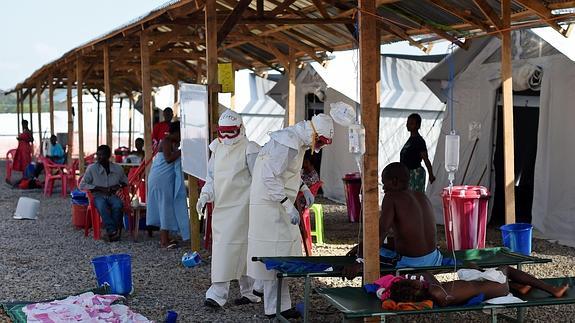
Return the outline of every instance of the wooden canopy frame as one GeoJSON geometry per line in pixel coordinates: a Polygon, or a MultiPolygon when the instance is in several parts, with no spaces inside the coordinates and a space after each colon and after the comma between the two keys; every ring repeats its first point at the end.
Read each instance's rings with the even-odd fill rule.
{"type": "MultiPolygon", "coordinates": [[[[541,26],[549,26],[566,36],[571,30],[563,25],[574,20],[574,14],[553,15],[552,10],[575,7],[575,1],[553,0],[501,0],[499,7],[494,7],[486,0],[256,0],[182,0],[171,2],[103,36],[78,47],[36,71],[10,92],[17,92],[18,113],[24,113],[23,102],[28,97],[30,104],[30,124],[32,128],[32,97],[37,94],[39,114],[41,93],[47,86],[51,97],[55,88],[67,88],[69,121],[68,132],[71,139],[72,119],[71,92],[75,82],[78,95],[80,166],[84,169],[82,98],[83,88],[104,91],[106,95],[106,117],[107,143],[111,146],[111,104],[113,94],[127,94],[131,102],[133,91],[142,93],[146,155],[151,154],[151,87],[184,82],[206,82],[210,91],[211,124],[217,120],[217,62],[232,62],[236,69],[248,68],[260,74],[271,68],[290,75],[288,118],[289,124],[295,123],[295,72],[299,62],[326,60],[329,52],[359,48],[361,60],[361,92],[362,118],[366,131],[366,154],[364,160],[364,241],[376,241],[379,233],[377,149],[379,121],[379,44],[404,40],[426,52],[434,41],[446,40],[466,49],[469,40],[482,35],[494,35],[503,39],[502,68],[505,136],[504,140],[506,197],[506,222],[514,222],[513,135],[511,72],[511,30],[541,26]]],[[[378,244],[364,243],[366,281],[374,281],[379,275],[378,244]]],[[[199,249],[197,216],[192,216],[192,249],[199,249]]],[[[51,129],[53,133],[53,102],[51,98],[51,129]]],[[[196,198],[191,187],[191,202],[196,198]]]]}

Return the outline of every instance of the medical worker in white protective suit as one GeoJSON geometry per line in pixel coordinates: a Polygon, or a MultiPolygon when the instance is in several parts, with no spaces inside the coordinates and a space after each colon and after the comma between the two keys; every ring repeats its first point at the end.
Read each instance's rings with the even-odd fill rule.
{"type": "Polygon", "coordinates": [[[230,281],[238,279],[240,288],[241,298],[235,300],[236,306],[261,301],[261,298],[252,293],[254,280],[246,274],[249,198],[252,179],[251,174],[260,146],[246,138],[241,116],[232,110],[226,110],[220,117],[218,123],[218,138],[211,142],[209,148],[212,152],[208,167],[208,174],[196,206],[198,213],[202,213],[207,202],[214,202],[214,209],[212,215],[212,240],[211,278],[212,284],[206,293],[205,305],[214,308],[219,308],[226,303],[228,296],[230,281]]]}
{"type": "MultiPolygon", "coordinates": [[[[302,244],[299,226],[300,216],[293,203],[299,191],[303,191],[308,208],[314,201],[312,193],[302,182],[300,173],[305,151],[310,148],[318,152],[323,146],[331,144],[334,132],[333,120],[330,116],[323,114],[315,115],[310,121],[303,121],[284,129],[270,133],[270,141],[265,144],[257,157],[252,175],[252,182],[250,195],[247,274],[254,279],[263,281],[264,291],[264,307],[265,313],[268,317],[272,317],[276,314],[277,292],[278,285],[275,270],[266,270],[264,263],[251,261],[251,257],[274,256],[300,256],[302,252],[302,244]]],[[[288,287],[284,279],[281,288],[281,309],[282,315],[288,318],[299,318],[299,313],[292,307],[288,287]]]]}

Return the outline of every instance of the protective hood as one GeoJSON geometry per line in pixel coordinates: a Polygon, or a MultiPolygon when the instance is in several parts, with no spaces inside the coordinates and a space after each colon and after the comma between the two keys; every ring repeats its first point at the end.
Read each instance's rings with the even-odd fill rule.
{"type": "Polygon", "coordinates": [[[310,147],[312,139],[313,131],[309,121],[301,121],[294,125],[271,133],[270,138],[285,146],[298,150],[302,147],[310,147]]]}

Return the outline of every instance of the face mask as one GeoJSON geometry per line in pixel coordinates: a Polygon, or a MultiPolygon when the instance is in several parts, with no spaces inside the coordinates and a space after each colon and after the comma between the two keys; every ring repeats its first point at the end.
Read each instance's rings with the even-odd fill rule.
{"type": "Polygon", "coordinates": [[[220,138],[219,140],[225,145],[232,145],[236,143],[240,140],[240,137],[237,137],[233,138],[220,138]]]}

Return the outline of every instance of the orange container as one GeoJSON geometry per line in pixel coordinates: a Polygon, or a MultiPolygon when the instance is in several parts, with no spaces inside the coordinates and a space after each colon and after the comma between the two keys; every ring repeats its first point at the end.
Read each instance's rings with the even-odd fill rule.
{"type": "Polygon", "coordinates": [[[80,205],[72,204],[72,223],[76,228],[81,229],[85,227],[87,215],[87,210],[88,206],[86,205],[80,205]]]}

